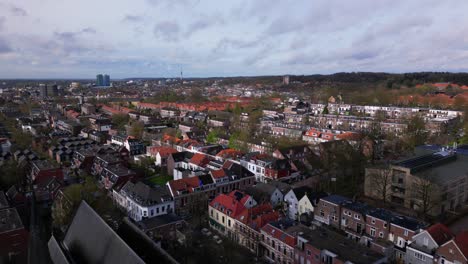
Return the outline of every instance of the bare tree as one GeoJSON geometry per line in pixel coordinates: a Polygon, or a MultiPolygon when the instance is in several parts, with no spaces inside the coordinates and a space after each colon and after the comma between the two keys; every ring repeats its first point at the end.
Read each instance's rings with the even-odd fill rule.
{"type": "Polygon", "coordinates": [[[392,174],[392,170],[387,167],[382,168],[371,168],[366,170],[366,182],[368,183],[365,187],[370,189],[375,197],[379,197],[384,204],[389,200],[391,192],[392,174]]]}
{"type": "Polygon", "coordinates": [[[441,203],[437,185],[434,181],[435,175],[429,172],[428,173],[415,176],[411,186],[412,201],[415,208],[421,214],[425,217],[429,213],[441,203]]]}

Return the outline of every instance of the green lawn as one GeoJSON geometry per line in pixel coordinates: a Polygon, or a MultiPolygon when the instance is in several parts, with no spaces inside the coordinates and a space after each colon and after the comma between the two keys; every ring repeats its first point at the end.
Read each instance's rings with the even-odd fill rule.
{"type": "Polygon", "coordinates": [[[173,179],[173,177],[169,175],[157,175],[146,179],[147,182],[156,185],[161,185],[159,186],[165,185],[168,181],[173,179]]]}

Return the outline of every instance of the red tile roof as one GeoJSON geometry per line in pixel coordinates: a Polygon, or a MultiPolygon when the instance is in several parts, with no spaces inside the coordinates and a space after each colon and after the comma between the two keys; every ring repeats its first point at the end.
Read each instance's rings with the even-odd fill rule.
{"type": "Polygon", "coordinates": [[[280,216],[278,212],[273,210],[272,206],[268,203],[262,204],[249,209],[247,208],[242,211],[236,218],[239,221],[255,230],[259,230],[264,226],[269,223],[278,220],[280,216]]]}
{"type": "Polygon", "coordinates": [[[454,240],[457,245],[467,259],[468,257],[468,230],[466,230],[457,235],[454,240]]]}
{"type": "Polygon", "coordinates": [[[242,152],[234,149],[225,149],[221,151],[216,155],[216,156],[224,158],[236,158],[242,156],[242,152]]]}
{"type": "Polygon", "coordinates": [[[264,232],[278,240],[279,240],[293,248],[296,244],[296,239],[295,237],[291,235],[286,233],[280,229],[277,228],[270,224],[266,224],[262,229],[264,232]]]}
{"type": "Polygon", "coordinates": [[[431,236],[434,240],[439,246],[443,244],[448,241],[454,237],[453,233],[444,225],[440,223],[431,226],[426,230],[431,236]]]}
{"type": "Polygon", "coordinates": [[[193,188],[199,187],[200,185],[200,180],[198,176],[193,177],[185,178],[177,180],[172,180],[167,183],[172,192],[174,196],[177,196],[177,192],[180,191],[186,191],[190,193],[193,192],[193,188]]]}
{"type": "Polygon", "coordinates": [[[213,170],[210,172],[213,178],[217,179],[221,178],[226,177],[225,171],[222,169],[218,169],[220,170],[213,170]]]}
{"type": "Polygon", "coordinates": [[[147,153],[149,152],[150,154],[155,156],[156,155],[159,153],[161,156],[162,157],[166,158],[171,154],[179,152],[175,149],[170,147],[160,146],[148,146],[147,149],[147,153]]]}
{"type": "Polygon", "coordinates": [[[209,163],[210,159],[206,155],[199,153],[195,153],[191,159],[190,158],[190,163],[194,164],[198,166],[203,167],[209,163]]]}
{"type": "Polygon", "coordinates": [[[245,209],[244,205],[237,201],[235,197],[229,195],[221,194],[214,199],[210,202],[210,206],[216,209],[217,210],[222,212],[234,218],[239,214],[245,209]]]}

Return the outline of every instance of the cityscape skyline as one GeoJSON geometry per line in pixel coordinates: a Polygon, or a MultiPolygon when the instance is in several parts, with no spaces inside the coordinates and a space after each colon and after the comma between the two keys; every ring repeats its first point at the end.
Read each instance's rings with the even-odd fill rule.
{"type": "Polygon", "coordinates": [[[466,37],[468,20],[462,11],[468,9],[468,2],[459,0],[445,1],[374,1],[364,0],[345,3],[338,1],[284,1],[273,5],[260,1],[238,1],[220,4],[213,1],[184,0],[179,2],[146,0],[132,2],[123,0],[94,3],[88,0],[71,3],[63,3],[52,0],[38,2],[25,0],[19,1],[6,0],[0,4],[0,78],[93,78],[96,72],[107,72],[116,79],[136,77],[178,77],[182,67],[186,76],[192,77],[323,74],[358,71],[389,72],[444,71],[463,72],[468,70],[468,41],[466,37]],[[55,12],[58,10],[73,10],[74,20],[69,19],[69,12],[55,12]],[[104,14],[99,10],[108,10],[104,14]]]}

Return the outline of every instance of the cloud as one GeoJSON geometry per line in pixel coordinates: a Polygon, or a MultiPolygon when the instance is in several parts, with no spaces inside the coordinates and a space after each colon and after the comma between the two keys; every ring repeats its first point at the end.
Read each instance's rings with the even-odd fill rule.
{"type": "Polygon", "coordinates": [[[97,33],[96,29],[89,27],[85,28],[80,31],[83,33],[95,34],[97,33]]]}
{"type": "Polygon", "coordinates": [[[4,26],[6,19],[5,17],[0,17],[0,29],[1,31],[4,27],[4,26]]]}
{"type": "Polygon", "coordinates": [[[27,16],[28,14],[25,9],[15,6],[11,5],[10,7],[10,11],[14,14],[12,15],[19,16],[27,16]]]}
{"type": "Polygon", "coordinates": [[[204,16],[200,18],[187,26],[189,27],[186,30],[186,35],[190,36],[191,35],[196,33],[196,32],[204,30],[210,27],[213,27],[218,25],[222,25],[226,22],[225,21],[221,16],[222,15],[217,14],[217,15],[208,16],[204,16]]]}
{"type": "Polygon", "coordinates": [[[144,20],[143,16],[133,15],[126,15],[122,20],[123,22],[134,23],[140,22],[144,20]]]}
{"type": "Polygon", "coordinates": [[[13,51],[13,50],[9,44],[4,40],[1,37],[0,39],[0,54],[8,53],[13,51]]]}
{"type": "Polygon", "coordinates": [[[176,22],[170,21],[165,21],[156,24],[153,30],[154,35],[158,38],[166,41],[173,42],[178,40],[179,39],[180,27],[176,22]]]}

